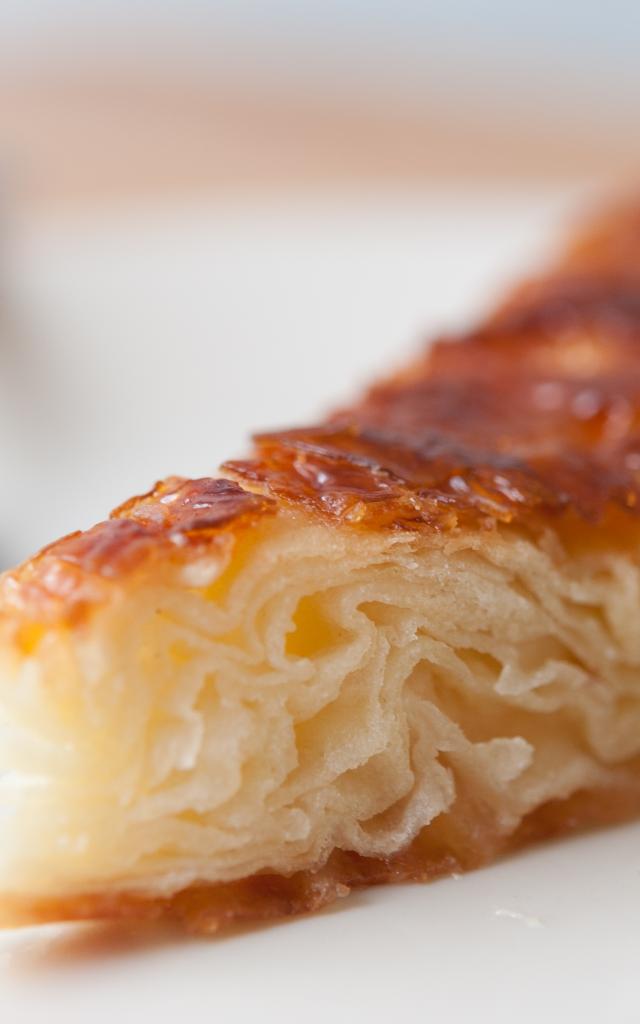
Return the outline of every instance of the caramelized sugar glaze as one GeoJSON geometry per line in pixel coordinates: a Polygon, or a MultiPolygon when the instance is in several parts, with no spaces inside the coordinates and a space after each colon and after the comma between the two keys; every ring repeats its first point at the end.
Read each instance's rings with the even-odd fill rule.
{"type": "Polygon", "coordinates": [[[302,504],[323,515],[379,527],[449,529],[459,525],[491,525],[496,521],[529,521],[569,510],[588,521],[599,522],[611,507],[635,512],[639,502],[640,470],[640,213],[626,210],[598,224],[577,243],[553,274],[524,286],[481,327],[460,337],[435,343],[407,370],[373,387],[360,402],[318,426],[258,436],[254,458],[225,465],[237,479],[283,500],[302,504]]]}
{"type": "Polygon", "coordinates": [[[23,619],[46,623],[62,620],[72,623],[85,616],[94,604],[99,604],[109,583],[127,574],[147,559],[166,557],[169,552],[224,542],[225,531],[232,528],[236,533],[259,515],[274,509],[275,503],[268,498],[250,493],[231,480],[206,478],[188,480],[172,477],[158,483],[146,494],[132,498],[113,511],[110,518],[87,531],[73,533],[44,548],[36,557],[0,578],[0,600],[5,609],[23,619]]]}
{"type": "Polygon", "coordinates": [[[630,521],[638,516],[640,500],[640,205],[620,209],[596,221],[577,239],[550,274],[522,285],[483,325],[465,335],[433,344],[406,370],[374,386],[362,400],[318,425],[257,436],[251,458],[224,464],[227,479],[167,480],[115,510],[110,520],[57,542],[3,581],[3,599],[25,615],[49,616],[77,614],[99,599],[100,580],[117,578],[144,559],[170,547],[216,542],[218,535],[288,506],[360,528],[449,530],[459,526],[490,528],[497,522],[521,522],[533,527],[565,513],[595,524],[612,515],[630,521]]]}
{"type": "MultiPolygon", "coordinates": [[[[636,521],[640,497],[640,206],[620,210],[595,223],[578,239],[550,274],[522,285],[484,324],[464,336],[437,342],[404,371],[374,386],[361,401],[318,425],[258,436],[250,458],[225,464],[226,479],[168,480],[116,510],[109,521],[59,541],[3,580],[5,606],[27,618],[83,615],[100,597],[100,587],[159,553],[215,543],[282,509],[295,508],[358,529],[449,530],[464,527],[491,529],[498,523],[519,523],[534,530],[550,521],[584,522],[589,528],[636,521]]],[[[410,879],[419,880],[473,867],[522,842],[625,817],[640,810],[640,794],[636,791],[574,795],[568,800],[545,805],[526,818],[516,836],[499,839],[482,806],[460,806],[463,825],[436,821],[403,852],[385,862],[336,851],[321,870],[287,877],[262,875],[223,885],[193,887],[166,900],[106,893],[13,908],[14,921],[22,912],[27,919],[165,917],[199,931],[210,931],[230,921],[281,916],[317,908],[358,886],[410,879]]]]}

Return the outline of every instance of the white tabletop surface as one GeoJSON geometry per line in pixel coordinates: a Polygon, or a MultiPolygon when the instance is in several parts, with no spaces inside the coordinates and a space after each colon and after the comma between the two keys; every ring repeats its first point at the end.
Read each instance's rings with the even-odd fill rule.
{"type": "Polygon", "coordinates": [[[211,940],[159,940],[155,943],[99,929],[51,929],[20,933],[3,940],[0,967],[0,1003],[4,1020],[21,1024],[39,1021],[56,1024],[150,1021],[293,1022],[471,1021],[528,1024],[571,1022],[634,1024],[640,1019],[640,826],[628,827],[542,847],[475,873],[426,885],[380,889],[355,896],[318,915],[211,940]]]}
{"type": "MultiPolygon", "coordinates": [[[[544,253],[552,226],[571,209],[571,189],[517,194],[350,197],[273,202],[197,203],[169,210],[149,208],[14,227],[8,252],[11,320],[0,349],[0,466],[5,490],[0,521],[0,563],[19,557],[57,534],[101,517],[109,506],[168,472],[207,473],[226,455],[241,452],[247,429],[307,420],[413,349],[423,331],[463,322],[544,253]]],[[[134,1021],[348,1021],[637,1022],[640,1018],[640,826],[629,826],[537,848],[463,878],[366,892],[313,917],[205,941],[117,934],[97,928],[45,928],[0,936],[0,1021],[10,1024],[134,1021]]]]}

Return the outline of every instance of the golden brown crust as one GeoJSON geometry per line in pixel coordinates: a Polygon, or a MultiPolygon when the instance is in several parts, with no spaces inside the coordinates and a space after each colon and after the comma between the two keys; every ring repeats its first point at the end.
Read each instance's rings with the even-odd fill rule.
{"type": "Polygon", "coordinates": [[[522,286],[481,328],[463,337],[435,344],[405,372],[373,387],[363,400],[317,426],[257,436],[251,459],[226,463],[223,470],[237,481],[170,479],[118,508],[107,522],[57,542],[3,581],[2,604],[31,618],[73,618],[98,601],[103,581],[118,579],[145,560],[170,547],[211,543],[220,533],[286,505],[361,528],[450,529],[460,526],[489,527],[498,521],[540,525],[563,514],[598,523],[616,511],[631,520],[638,517],[640,501],[640,207],[627,207],[599,219],[584,232],[551,274],[522,286]]]}
{"type": "Polygon", "coordinates": [[[450,528],[460,525],[487,525],[496,520],[536,523],[566,512],[598,523],[613,508],[637,516],[640,502],[640,280],[640,218],[635,210],[635,229],[629,230],[626,213],[592,232],[602,245],[583,243],[590,257],[571,253],[552,275],[524,286],[480,328],[461,337],[436,343],[406,371],[373,387],[361,402],[317,426],[257,437],[254,458],[225,465],[236,478],[294,504],[302,504],[324,515],[372,526],[450,528]]]}
{"type": "Polygon", "coordinates": [[[73,533],[46,547],[34,558],[3,577],[0,595],[0,609],[44,622],[61,620],[76,622],[93,603],[99,603],[104,585],[129,573],[147,559],[206,545],[219,538],[225,529],[232,525],[235,529],[272,510],[275,503],[268,498],[249,493],[231,480],[205,478],[189,480],[176,477],[157,483],[148,493],[131,499],[116,509],[109,519],[87,531],[73,533]]]}

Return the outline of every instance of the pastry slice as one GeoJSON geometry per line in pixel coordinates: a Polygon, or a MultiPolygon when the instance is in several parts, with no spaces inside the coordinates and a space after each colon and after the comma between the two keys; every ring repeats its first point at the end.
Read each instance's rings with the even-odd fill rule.
{"type": "Polygon", "coordinates": [[[259,436],[249,459],[226,464],[219,479],[169,479],[117,509],[107,522],[59,541],[2,578],[0,605],[0,915],[5,924],[63,919],[163,917],[204,933],[230,921],[278,916],[314,909],[362,885],[428,878],[477,866],[531,839],[629,817],[640,807],[640,212],[625,208],[590,227],[548,275],[525,285],[473,333],[433,345],[405,371],[377,385],[359,403],[316,426],[259,436]]]}

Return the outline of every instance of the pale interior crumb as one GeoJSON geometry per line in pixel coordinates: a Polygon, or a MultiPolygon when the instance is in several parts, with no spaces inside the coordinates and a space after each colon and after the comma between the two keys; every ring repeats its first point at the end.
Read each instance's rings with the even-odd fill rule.
{"type": "Polygon", "coordinates": [[[335,848],[388,858],[441,816],[460,814],[458,793],[471,794],[495,831],[507,833],[544,801],[620,779],[626,761],[640,754],[640,561],[638,554],[604,550],[568,555],[559,542],[539,544],[513,528],[446,536],[361,532],[281,514],[255,528],[251,548],[227,567],[185,552],[114,587],[112,600],[85,627],[50,629],[28,657],[7,643],[0,650],[0,892],[34,896],[125,890],[170,893],[197,880],[226,881],[266,870],[288,873],[320,866],[335,848]]]}

